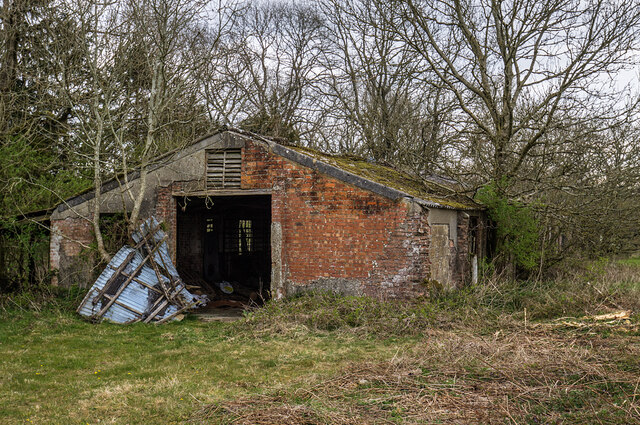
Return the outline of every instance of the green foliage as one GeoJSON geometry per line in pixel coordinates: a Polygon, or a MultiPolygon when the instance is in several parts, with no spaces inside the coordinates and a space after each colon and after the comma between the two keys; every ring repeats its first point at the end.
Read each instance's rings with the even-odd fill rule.
{"type": "Polygon", "coordinates": [[[0,183],[4,195],[0,200],[0,217],[8,217],[23,213],[49,208],[66,198],[88,187],[90,183],[84,176],[61,158],[59,154],[48,147],[44,147],[35,141],[19,135],[2,139],[0,146],[0,158],[2,158],[2,167],[0,171],[0,183]]]}
{"type": "Polygon", "coordinates": [[[48,231],[38,223],[20,222],[6,219],[0,221],[0,293],[16,292],[39,286],[49,281],[50,273],[48,265],[49,245],[48,231]]]}
{"type": "Polygon", "coordinates": [[[510,199],[499,191],[496,184],[487,184],[477,193],[477,199],[482,203],[487,206],[490,218],[496,225],[496,253],[503,263],[512,265],[525,270],[531,270],[536,267],[540,258],[540,254],[538,246],[539,224],[531,208],[518,201],[510,199]]]}
{"type": "Polygon", "coordinates": [[[28,286],[40,285],[49,279],[48,262],[48,231],[43,224],[29,221],[24,215],[31,212],[48,209],[70,196],[86,188],[90,183],[54,150],[40,139],[20,136],[6,136],[0,139],[0,156],[2,163],[0,170],[0,189],[3,195],[0,199],[0,292],[12,292],[22,290],[28,286]]]}

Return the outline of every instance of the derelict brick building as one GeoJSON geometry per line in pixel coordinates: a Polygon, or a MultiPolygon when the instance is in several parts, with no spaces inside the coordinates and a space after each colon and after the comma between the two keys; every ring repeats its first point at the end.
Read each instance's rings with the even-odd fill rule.
{"type": "MultiPolygon", "coordinates": [[[[142,217],[153,215],[165,223],[171,249],[184,280],[229,281],[264,290],[274,297],[290,295],[306,289],[332,290],[350,294],[364,294],[382,297],[401,297],[424,294],[435,281],[446,287],[457,286],[472,279],[478,258],[484,254],[485,226],[481,208],[469,199],[456,194],[451,188],[451,182],[436,178],[422,182],[389,168],[357,159],[332,156],[301,148],[286,146],[258,136],[232,131],[224,131],[202,139],[161,161],[149,172],[142,217]]],[[[91,285],[93,276],[91,255],[82,247],[93,242],[92,225],[86,218],[93,209],[93,192],[87,192],[59,205],[51,216],[50,262],[60,284],[91,285]]],[[[121,213],[123,202],[131,203],[115,180],[103,186],[100,211],[105,214],[121,213]]],[[[139,183],[134,175],[130,182],[135,192],[139,183]]]]}

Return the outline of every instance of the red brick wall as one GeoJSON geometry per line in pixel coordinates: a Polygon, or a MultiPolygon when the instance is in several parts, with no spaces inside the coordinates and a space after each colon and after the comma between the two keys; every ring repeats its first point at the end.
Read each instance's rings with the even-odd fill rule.
{"type": "Polygon", "coordinates": [[[93,267],[95,260],[92,250],[86,248],[93,243],[94,237],[92,224],[89,220],[77,217],[51,221],[50,266],[53,271],[60,271],[59,275],[53,278],[52,283],[64,286],[77,285],[88,288],[93,282],[93,267]]]}
{"type": "Polygon", "coordinates": [[[283,277],[289,287],[311,285],[320,280],[346,280],[352,285],[359,285],[360,292],[378,296],[400,296],[423,290],[422,280],[428,276],[429,265],[427,256],[429,236],[426,218],[421,209],[402,201],[394,201],[347,184],[268,152],[260,145],[248,142],[243,150],[242,189],[272,188],[272,221],[280,224],[282,231],[282,261],[283,277]]]}
{"type": "MultiPolygon", "coordinates": [[[[422,283],[430,277],[429,249],[430,231],[427,221],[427,212],[413,203],[402,200],[394,201],[350,185],[285,159],[268,151],[262,144],[247,142],[243,150],[242,189],[270,189],[272,196],[272,221],[281,231],[280,249],[271,251],[281,253],[278,259],[282,277],[278,290],[280,294],[294,293],[298,288],[339,289],[382,297],[402,297],[425,293],[427,287],[422,283]]],[[[52,237],[51,250],[52,268],[59,268],[66,278],[64,284],[80,279],[87,285],[93,263],[86,261],[85,268],[79,267],[81,245],[63,237],[52,237]]],[[[176,236],[177,218],[176,201],[171,192],[182,190],[183,182],[176,182],[168,186],[157,188],[155,204],[150,200],[151,211],[159,220],[164,221],[169,237],[171,251],[175,261],[177,240],[176,236]]],[[[455,283],[462,283],[468,273],[467,233],[468,221],[464,213],[458,213],[458,249],[452,248],[452,270],[455,283]]],[[[89,245],[93,239],[91,224],[84,219],[65,219],[51,222],[53,227],[72,239],[89,245]]]]}

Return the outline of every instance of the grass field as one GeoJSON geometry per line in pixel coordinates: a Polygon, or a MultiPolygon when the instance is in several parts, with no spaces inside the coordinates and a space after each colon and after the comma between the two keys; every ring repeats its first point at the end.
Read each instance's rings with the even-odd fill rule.
{"type": "Polygon", "coordinates": [[[640,423],[640,318],[640,267],[620,263],[599,265],[572,276],[545,283],[500,283],[489,281],[482,286],[411,303],[387,302],[322,294],[274,302],[233,324],[205,323],[190,319],[161,326],[89,324],[69,312],[77,297],[49,297],[44,300],[4,298],[0,313],[0,424],[112,424],[219,423],[249,424],[472,423],[595,423],[618,424],[640,423]],[[593,316],[625,310],[631,314],[607,317],[593,316]]]}

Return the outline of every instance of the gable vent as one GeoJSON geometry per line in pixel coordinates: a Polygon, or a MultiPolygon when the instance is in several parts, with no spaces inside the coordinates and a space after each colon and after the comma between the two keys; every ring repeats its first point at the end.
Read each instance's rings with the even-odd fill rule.
{"type": "Polygon", "coordinates": [[[226,149],[222,150],[206,150],[207,172],[207,188],[240,188],[241,182],[241,149],[226,149]]]}

